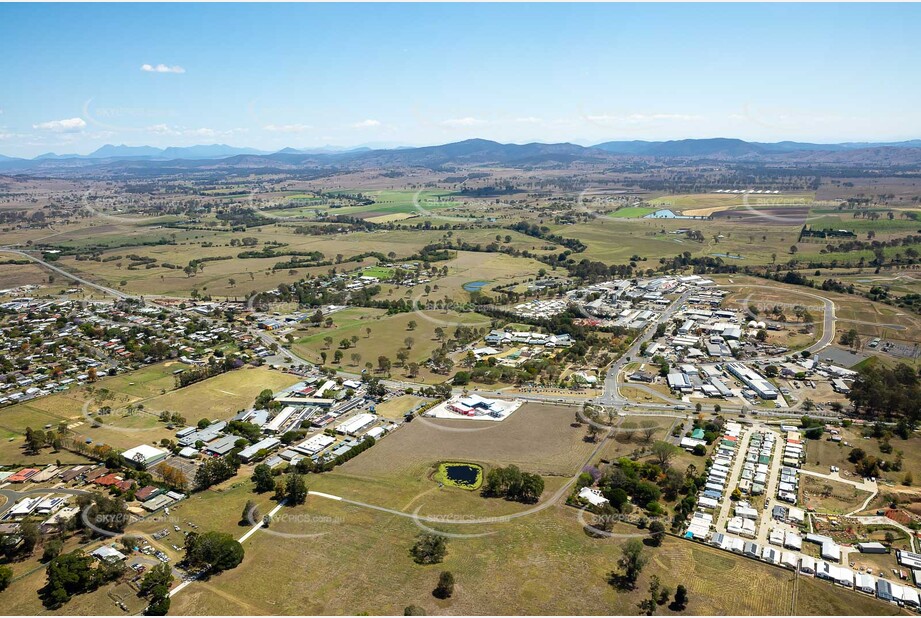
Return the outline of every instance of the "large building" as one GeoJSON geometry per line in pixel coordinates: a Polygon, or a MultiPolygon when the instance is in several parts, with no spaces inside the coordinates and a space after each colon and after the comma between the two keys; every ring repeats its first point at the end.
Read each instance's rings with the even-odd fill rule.
{"type": "Polygon", "coordinates": [[[777,399],[778,393],[772,384],[765,378],[753,370],[741,363],[727,363],[726,367],[729,372],[740,380],[748,387],[754,391],[763,399],[777,399]]]}
{"type": "Polygon", "coordinates": [[[124,459],[137,467],[145,469],[152,467],[167,459],[169,452],[146,444],[143,444],[126,451],[121,454],[124,459]]]}

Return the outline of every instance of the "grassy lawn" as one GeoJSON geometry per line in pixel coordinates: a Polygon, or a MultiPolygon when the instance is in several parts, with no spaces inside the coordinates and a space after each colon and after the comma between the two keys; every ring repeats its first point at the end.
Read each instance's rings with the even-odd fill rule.
{"type": "Polygon", "coordinates": [[[623,207],[607,215],[614,218],[638,218],[643,217],[656,211],[656,208],[646,207],[623,207]]]}
{"type": "Polygon", "coordinates": [[[385,418],[397,420],[402,420],[406,413],[411,411],[418,405],[426,400],[424,398],[413,395],[404,395],[383,402],[375,406],[375,410],[378,415],[385,418]]]}

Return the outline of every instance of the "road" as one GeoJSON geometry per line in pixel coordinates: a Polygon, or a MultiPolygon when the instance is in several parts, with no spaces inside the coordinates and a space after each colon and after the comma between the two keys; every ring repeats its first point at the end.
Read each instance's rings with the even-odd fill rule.
{"type": "Polygon", "coordinates": [[[116,297],[122,299],[135,298],[131,295],[93,282],[71,273],[36,256],[28,252],[22,250],[6,247],[0,247],[0,252],[11,253],[28,259],[54,272],[88,287],[90,287],[102,292],[116,297]]]}
{"type": "Polygon", "coordinates": [[[611,365],[605,377],[603,395],[595,401],[602,405],[622,405],[630,402],[620,395],[618,379],[623,367],[637,357],[642,344],[650,340],[656,332],[658,324],[666,322],[687,300],[691,296],[691,291],[686,291],[667,307],[655,324],[651,324],[634,342],[629,349],[622,354],[620,358],[611,365]]]}
{"type": "MultiPolygon", "coordinates": [[[[809,297],[820,301],[824,304],[823,321],[823,334],[818,340],[804,349],[812,353],[816,352],[824,348],[834,341],[836,318],[834,302],[827,298],[814,293],[798,289],[794,290],[789,290],[790,294],[809,297]]],[[[777,287],[765,285],[727,284],[718,286],[722,288],[756,288],[777,291],[777,287]]],[[[762,359],[753,359],[756,360],[772,360],[774,357],[765,357],[762,359]]]]}

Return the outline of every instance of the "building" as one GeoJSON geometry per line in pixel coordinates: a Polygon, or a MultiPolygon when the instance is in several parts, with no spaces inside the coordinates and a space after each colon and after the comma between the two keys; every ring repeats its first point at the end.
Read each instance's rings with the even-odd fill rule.
{"type": "Polygon", "coordinates": [[[319,433],[297,445],[290,447],[290,450],[299,453],[310,456],[315,455],[328,447],[334,443],[337,439],[325,434],[319,433]]]}
{"type": "Polygon", "coordinates": [[[103,546],[91,552],[91,555],[102,561],[113,563],[126,560],[127,556],[113,547],[111,546],[103,546]]]}
{"type": "Polygon", "coordinates": [[[778,393],[772,384],[765,378],[740,362],[726,363],[726,369],[757,394],[760,398],[770,400],[777,399],[778,393]]]}
{"type": "Polygon", "coordinates": [[[336,427],[336,431],[343,434],[349,434],[353,435],[364,428],[373,423],[377,420],[377,416],[369,413],[362,413],[354,416],[348,420],[340,424],[336,427]]]}
{"type": "Polygon", "coordinates": [[[237,440],[242,439],[235,435],[226,435],[210,442],[202,449],[204,453],[213,456],[223,456],[228,454],[235,446],[237,440]]]}
{"type": "Polygon", "coordinates": [[[275,449],[280,443],[279,439],[271,437],[267,437],[254,444],[247,447],[240,452],[238,456],[244,463],[248,463],[253,458],[261,451],[268,452],[275,449]]]}
{"type": "Polygon", "coordinates": [[[863,543],[858,543],[856,546],[858,550],[862,553],[883,554],[889,551],[887,547],[881,543],[877,542],[867,542],[863,543]]]}
{"type": "Polygon", "coordinates": [[[170,452],[145,444],[143,444],[125,451],[121,454],[122,458],[136,467],[146,469],[154,466],[168,458],[170,452]]]}
{"type": "Polygon", "coordinates": [[[590,487],[584,487],[579,491],[578,497],[586,501],[593,506],[599,506],[608,502],[608,499],[602,496],[600,490],[590,487]]]}

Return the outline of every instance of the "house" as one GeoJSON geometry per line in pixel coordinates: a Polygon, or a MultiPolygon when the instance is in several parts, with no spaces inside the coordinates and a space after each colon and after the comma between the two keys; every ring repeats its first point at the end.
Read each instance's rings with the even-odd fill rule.
{"type": "Polygon", "coordinates": [[[768,546],[763,549],[762,554],[762,559],[767,562],[774,564],[778,564],[780,561],[780,553],[777,549],[768,546]]]}
{"type": "Polygon", "coordinates": [[[135,499],[141,502],[144,502],[158,495],[164,491],[160,488],[155,486],[147,486],[140,489],[135,492],[135,499]]]}
{"type": "Polygon", "coordinates": [[[91,555],[102,561],[113,563],[126,560],[127,556],[113,547],[111,546],[103,546],[91,552],[91,555]]]}
{"type": "Polygon", "coordinates": [[[608,502],[608,499],[603,496],[599,490],[591,487],[584,487],[579,491],[578,497],[588,502],[594,506],[599,506],[608,502]]]}
{"type": "Polygon", "coordinates": [[[816,571],[816,564],[815,559],[809,556],[803,555],[800,560],[800,573],[808,575],[815,575],[816,571]]]}

